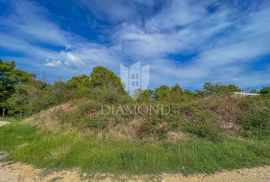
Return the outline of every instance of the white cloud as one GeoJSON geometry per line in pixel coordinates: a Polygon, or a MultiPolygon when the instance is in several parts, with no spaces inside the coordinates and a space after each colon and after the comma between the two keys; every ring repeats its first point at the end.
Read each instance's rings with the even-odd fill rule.
{"type": "MultiPolygon", "coordinates": [[[[178,15],[179,21],[173,21],[177,19],[171,19],[171,21],[164,21],[171,18],[169,14],[167,18],[164,12],[162,13],[163,19],[160,14],[150,20],[149,26],[153,21],[156,25],[162,29],[172,30],[166,31],[161,30],[163,38],[155,38],[156,32],[147,34],[147,38],[145,38],[145,33],[141,33],[137,30],[136,36],[131,37],[137,42],[128,45],[133,45],[132,50],[137,51],[143,55],[149,48],[155,54],[162,57],[170,53],[183,53],[189,50],[197,51],[199,53],[197,58],[189,60],[188,63],[182,64],[180,59],[178,63],[174,60],[158,60],[154,57],[152,62],[153,76],[160,82],[160,78],[166,82],[171,81],[183,83],[185,86],[190,85],[199,85],[206,81],[221,82],[226,83],[230,82],[240,84],[244,86],[248,84],[255,86],[266,83],[270,84],[269,77],[270,68],[263,70],[255,70],[248,67],[250,62],[256,58],[270,53],[270,38],[269,36],[270,32],[269,27],[264,27],[265,23],[270,21],[270,11],[269,7],[259,11],[243,15],[235,14],[234,9],[223,7],[223,9],[213,14],[208,14],[201,13],[201,18],[198,16],[196,20],[188,19],[189,23],[185,23],[181,20],[182,15],[178,15]],[[174,26],[189,24],[176,32],[174,26]],[[159,46],[165,48],[159,50],[159,46]],[[150,42],[148,37],[152,38],[150,42]],[[167,49],[168,45],[172,46],[167,49]]],[[[186,13],[193,13],[191,11],[186,13]]]]}
{"type": "Polygon", "coordinates": [[[31,61],[39,60],[41,64],[51,68],[56,68],[78,70],[89,70],[96,65],[102,65],[114,70],[118,70],[120,64],[140,60],[151,65],[152,83],[156,86],[162,83],[179,82],[186,86],[191,85],[200,85],[206,81],[230,82],[254,85],[270,83],[269,78],[270,67],[263,70],[250,69],[250,64],[254,59],[270,53],[270,27],[265,25],[270,22],[270,7],[266,6],[256,11],[251,8],[247,11],[240,12],[234,7],[229,6],[214,0],[205,1],[181,0],[168,1],[159,11],[148,16],[140,15],[140,10],[147,7],[151,12],[156,2],[152,0],[148,1],[136,0],[128,1],[118,0],[113,3],[105,0],[83,1],[81,5],[86,6],[95,16],[101,19],[111,19],[119,25],[110,30],[106,39],[111,40],[110,44],[94,43],[70,32],[63,30],[50,19],[47,11],[31,1],[11,1],[14,7],[14,13],[5,17],[0,17],[0,24],[3,28],[0,32],[0,47],[26,54],[31,61]],[[63,50],[55,50],[38,46],[38,43],[48,43],[52,45],[63,47],[63,50]],[[191,52],[197,55],[184,62],[180,56],[191,52]],[[207,11],[212,2],[216,2],[217,9],[211,13],[207,11]],[[144,16],[144,21],[141,21],[141,16],[144,16]],[[175,57],[167,55],[181,55],[175,57]],[[3,31],[7,29],[12,31],[3,31]]]}
{"type": "Polygon", "coordinates": [[[13,11],[8,15],[4,17],[0,17],[0,26],[4,27],[0,32],[0,47],[13,51],[25,54],[26,57],[35,64],[40,64],[50,68],[73,69],[81,70],[86,69],[95,65],[108,65],[117,64],[116,54],[113,47],[109,47],[98,44],[93,44],[81,37],[73,34],[73,33],[62,30],[53,22],[48,18],[49,14],[45,9],[30,1],[11,1],[10,3],[13,11]],[[53,46],[62,46],[64,50],[56,50],[45,47],[39,46],[38,43],[48,43],[53,46]],[[5,29],[10,31],[4,31],[5,29]]]}
{"type": "Polygon", "coordinates": [[[61,61],[59,60],[48,59],[46,60],[47,62],[45,65],[45,66],[55,68],[57,68],[63,65],[61,61]]]}
{"type": "Polygon", "coordinates": [[[62,31],[58,26],[53,23],[47,18],[48,12],[43,8],[32,2],[28,1],[19,1],[11,0],[9,4],[10,4],[14,12],[8,16],[0,18],[0,25],[8,29],[9,33],[13,33],[16,37],[27,38],[27,41],[40,41],[59,45],[63,45],[67,44],[66,36],[68,36],[65,31],[62,31]]]}
{"type": "Polygon", "coordinates": [[[66,52],[62,51],[61,54],[64,58],[64,65],[70,68],[75,68],[73,69],[84,67],[85,65],[85,63],[78,57],[72,53],[70,52],[66,52]]]}
{"type": "Polygon", "coordinates": [[[81,0],[81,3],[87,7],[96,17],[100,19],[104,19],[107,18],[112,20],[113,21],[117,21],[128,20],[134,18],[136,15],[136,11],[135,7],[133,7],[131,3],[126,3],[125,1],[121,0],[116,0],[112,3],[107,1],[108,0],[95,0],[89,1],[85,0],[81,0]],[[129,6],[126,5],[129,4],[129,6]]]}
{"type": "Polygon", "coordinates": [[[70,52],[61,51],[58,57],[60,58],[56,59],[48,58],[46,61],[45,66],[55,68],[65,67],[65,66],[69,68],[76,69],[80,68],[86,65],[85,64],[79,57],[70,52]]]}
{"type": "Polygon", "coordinates": [[[199,1],[187,0],[172,0],[160,11],[162,12],[158,14],[148,21],[146,25],[148,27],[152,27],[162,29],[171,29],[180,26],[184,26],[192,23],[201,19],[207,14],[206,3],[203,3],[199,1]],[[196,3],[196,5],[193,4],[196,3]]]}

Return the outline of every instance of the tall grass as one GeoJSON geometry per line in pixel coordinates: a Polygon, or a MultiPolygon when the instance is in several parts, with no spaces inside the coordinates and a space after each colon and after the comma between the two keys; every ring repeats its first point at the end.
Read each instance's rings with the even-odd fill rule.
{"type": "Polygon", "coordinates": [[[35,128],[25,124],[16,123],[0,128],[0,150],[9,151],[13,159],[33,164],[38,167],[55,168],[69,168],[78,167],[87,172],[135,173],[143,173],[152,174],[164,172],[173,172],[171,173],[181,172],[185,174],[198,173],[198,172],[209,173],[223,169],[230,169],[270,164],[270,143],[266,141],[225,138],[219,141],[213,142],[209,140],[196,138],[192,137],[175,143],[144,143],[140,141],[108,140],[100,140],[93,138],[79,137],[78,135],[69,133],[53,134],[46,134],[41,133],[35,128]]]}

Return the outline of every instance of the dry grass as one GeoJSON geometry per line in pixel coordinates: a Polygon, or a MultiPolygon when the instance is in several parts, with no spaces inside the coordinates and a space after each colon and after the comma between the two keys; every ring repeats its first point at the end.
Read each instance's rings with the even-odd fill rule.
{"type": "Polygon", "coordinates": [[[240,116],[252,114],[251,106],[249,104],[256,101],[255,106],[261,110],[265,107],[265,101],[261,99],[254,100],[254,98],[237,98],[226,96],[220,97],[210,97],[202,99],[197,99],[191,102],[183,103],[172,103],[177,107],[176,112],[165,116],[161,116],[129,115],[125,116],[117,115],[109,115],[105,116],[101,114],[100,107],[100,103],[89,100],[80,100],[62,104],[41,112],[25,120],[30,123],[40,128],[45,131],[55,132],[68,131],[77,132],[84,136],[94,136],[98,138],[110,138],[131,140],[138,139],[146,141],[152,141],[163,140],[173,142],[179,141],[188,133],[202,137],[207,137],[207,135],[213,138],[219,137],[216,135],[227,135],[240,137],[244,130],[240,122],[240,116]]]}
{"type": "Polygon", "coordinates": [[[33,115],[32,116],[25,119],[24,122],[28,123],[42,129],[42,130],[50,132],[59,132],[65,130],[74,130],[74,128],[72,128],[70,124],[67,123],[63,125],[62,123],[61,125],[59,119],[58,114],[61,113],[67,113],[75,110],[79,105],[83,104],[88,101],[81,99],[80,100],[74,101],[75,100],[55,106],[54,106],[46,110],[45,110],[33,115]]]}
{"type": "Polygon", "coordinates": [[[65,156],[66,154],[70,153],[72,148],[71,145],[67,144],[51,149],[51,151],[49,153],[51,154],[49,155],[51,159],[60,159],[60,158],[65,156]]]}

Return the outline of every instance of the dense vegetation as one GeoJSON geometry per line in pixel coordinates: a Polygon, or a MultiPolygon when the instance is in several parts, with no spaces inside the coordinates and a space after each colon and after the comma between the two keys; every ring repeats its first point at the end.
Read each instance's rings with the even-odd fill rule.
{"type": "Polygon", "coordinates": [[[0,60],[0,112],[4,115],[27,116],[45,109],[51,106],[74,99],[82,97],[86,97],[86,98],[109,103],[116,103],[126,102],[131,99],[125,91],[119,77],[109,70],[100,66],[94,68],[90,76],[85,75],[74,77],[70,80],[66,82],[61,81],[57,81],[53,84],[49,84],[35,78],[35,75],[26,72],[15,68],[15,62],[7,62],[0,60]]]}
{"type": "Polygon", "coordinates": [[[270,157],[269,153],[270,145],[270,87],[265,87],[257,91],[251,91],[260,95],[243,97],[235,96],[233,92],[242,91],[238,86],[209,83],[205,83],[202,90],[193,91],[183,89],[177,84],[171,87],[163,85],[153,90],[138,90],[134,97],[127,94],[119,77],[109,70],[101,66],[95,67],[90,75],[76,76],[67,81],[57,81],[51,84],[36,79],[34,75],[15,68],[15,62],[0,61],[0,110],[3,115],[22,118],[27,118],[28,124],[22,124],[18,122],[0,129],[0,150],[9,150],[15,159],[33,163],[40,166],[51,167],[80,167],[87,171],[111,172],[115,171],[144,172],[176,172],[180,171],[185,173],[202,172],[210,172],[224,168],[248,167],[260,164],[270,164],[270,157]],[[28,147],[15,148],[26,143],[28,147]],[[149,114],[149,108],[154,110],[149,114]],[[15,137],[15,140],[8,140],[15,137]]]}
{"type": "MultiPolygon", "coordinates": [[[[205,83],[203,90],[193,91],[183,89],[177,84],[171,87],[163,85],[153,90],[138,90],[136,96],[131,97],[126,93],[119,77],[109,70],[101,66],[95,67],[89,76],[85,75],[73,77],[66,82],[60,81],[50,84],[37,80],[34,75],[15,68],[15,62],[7,62],[0,60],[0,66],[1,70],[0,105],[2,115],[6,114],[12,116],[29,116],[53,106],[63,103],[67,103],[71,104],[76,101],[82,101],[78,103],[75,103],[76,107],[65,112],[63,109],[56,109],[57,114],[53,121],[59,125],[69,125],[81,131],[86,130],[96,134],[105,134],[112,129],[120,135],[133,138],[163,140],[169,135],[180,135],[186,133],[213,140],[218,140],[225,135],[264,138],[269,136],[270,120],[269,109],[269,101],[270,88],[266,87],[254,92],[260,93],[260,97],[234,97],[231,93],[242,90],[234,85],[228,85],[205,83]],[[118,109],[131,109],[129,108],[143,105],[142,111],[162,104],[166,106],[169,112],[165,114],[159,113],[154,114],[122,113],[115,113],[101,114],[102,107],[105,105],[114,106],[118,109]]],[[[42,126],[43,121],[39,123],[37,118],[35,122],[42,126]]]]}

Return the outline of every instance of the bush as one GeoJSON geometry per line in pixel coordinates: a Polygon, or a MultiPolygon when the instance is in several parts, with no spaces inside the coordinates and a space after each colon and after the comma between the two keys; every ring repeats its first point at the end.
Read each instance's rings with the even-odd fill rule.
{"type": "Polygon", "coordinates": [[[244,134],[247,136],[249,136],[259,138],[261,139],[266,138],[270,136],[270,109],[265,109],[267,110],[259,111],[253,111],[252,113],[241,118],[240,119],[240,123],[243,127],[246,130],[244,134]]]}
{"type": "Polygon", "coordinates": [[[198,123],[194,122],[187,125],[186,130],[190,133],[202,138],[206,138],[212,141],[220,141],[221,139],[221,135],[218,133],[220,132],[218,128],[218,127],[212,125],[214,124],[212,124],[201,122],[198,123]]]}
{"type": "Polygon", "coordinates": [[[242,126],[243,130],[242,136],[251,137],[262,139],[266,138],[270,136],[270,101],[268,97],[251,97],[247,98],[243,98],[240,102],[239,105],[238,120],[239,124],[242,126]]]}
{"type": "Polygon", "coordinates": [[[221,136],[220,132],[221,132],[217,124],[211,116],[211,115],[208,114],[204,112],[198,110],[194,112],[191,118],[187,122],[185,127],[186,131],[199,137],[208,139],[212,141],[217,141],[221,140],[221,136]]]}
{"type": "Polygon", "coordinates": [[[263,87],[260,91],[259,93],[264,96],[270,96],[270,87],[263,87]]]}

